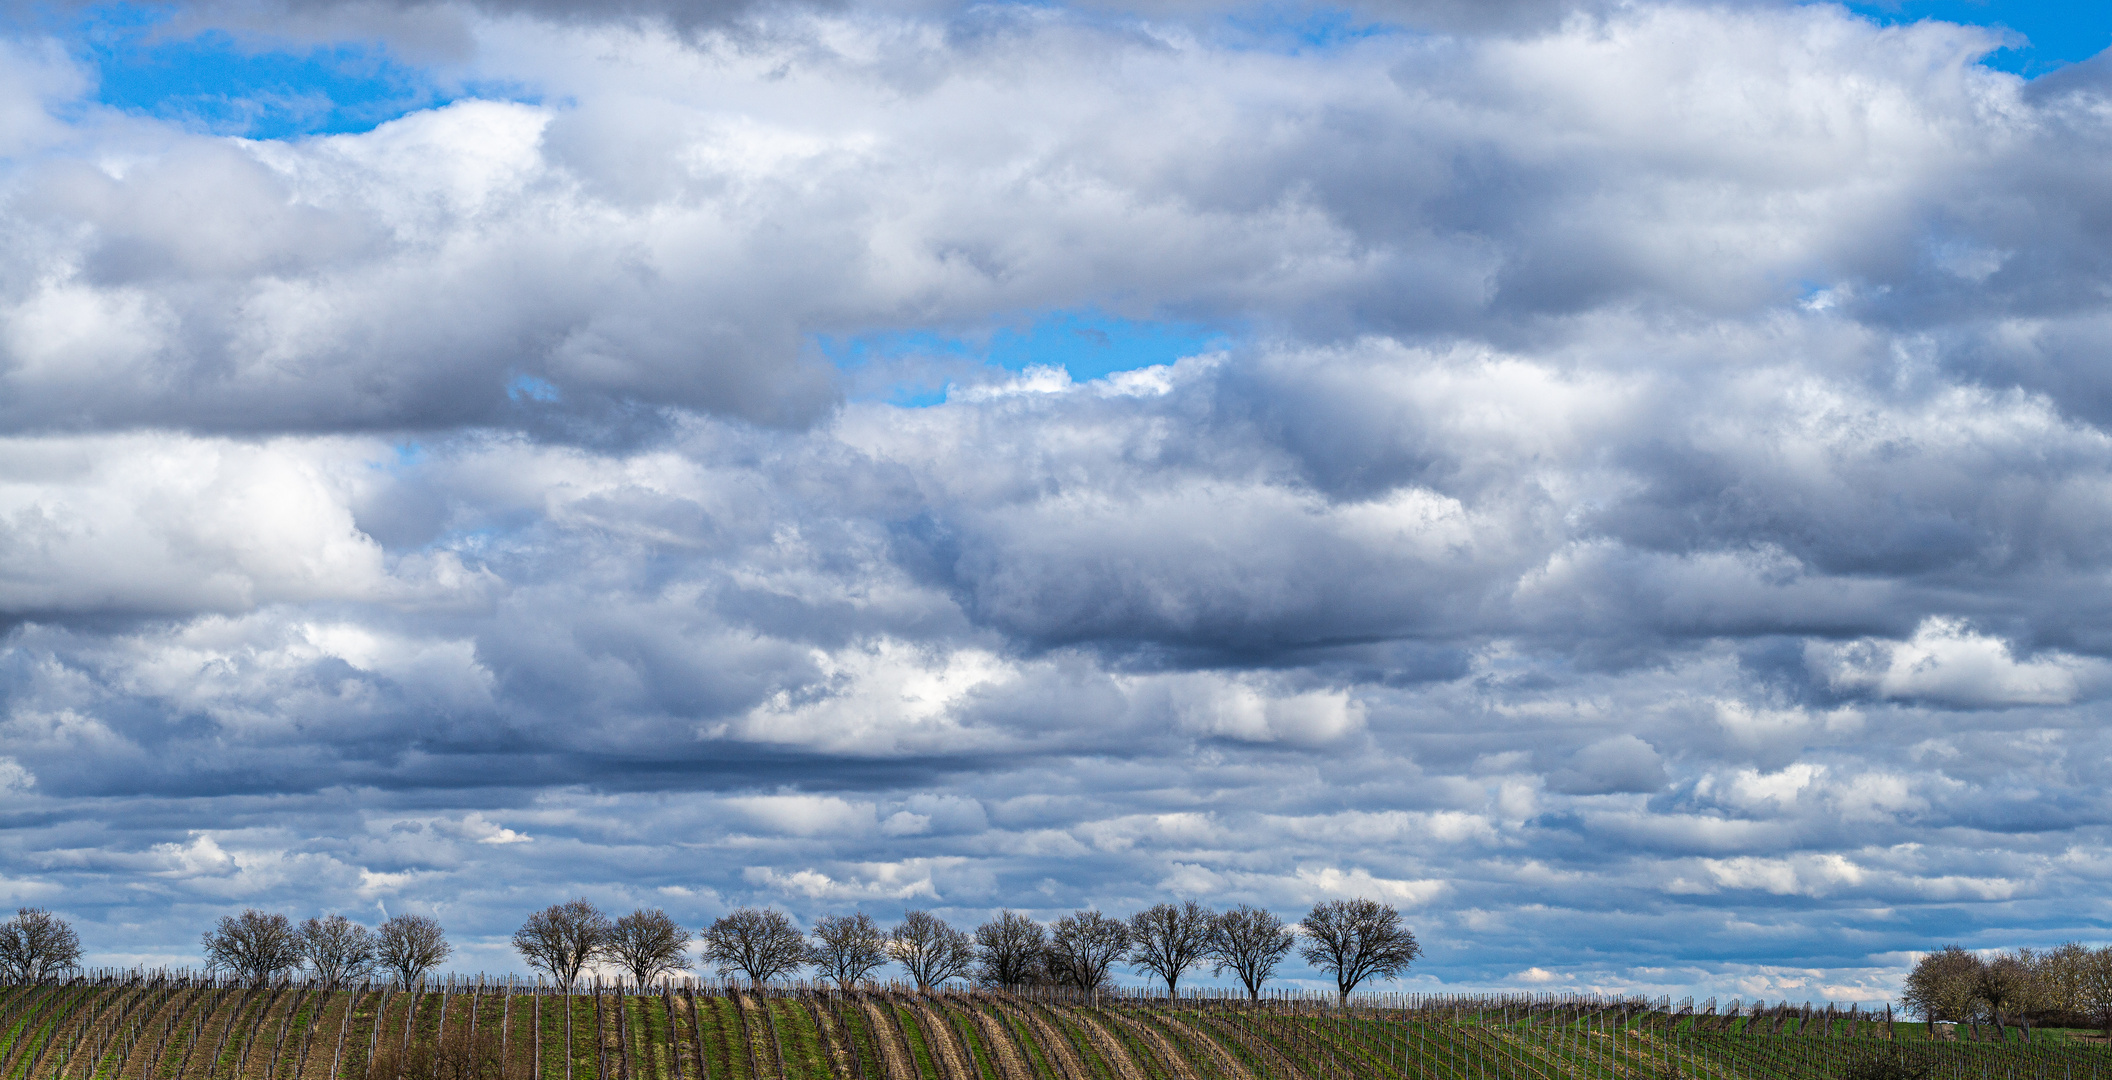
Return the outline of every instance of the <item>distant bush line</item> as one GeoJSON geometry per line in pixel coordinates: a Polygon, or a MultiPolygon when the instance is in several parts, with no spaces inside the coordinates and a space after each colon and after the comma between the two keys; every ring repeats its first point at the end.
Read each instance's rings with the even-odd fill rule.
{"type": "Polygon", "coordinates": [[[2072,941],[2047,950],[2019,949],[1984,958],[1953,945],[1919,959],[1906,978],[1902,1000],[1910,1012],[1927,1020],[1975,1026],[1988,1023],[2000,1032],[2012,1025],[2099,1028],[2112,1038],[2112,947],[2094,949],[2072,941]]]}

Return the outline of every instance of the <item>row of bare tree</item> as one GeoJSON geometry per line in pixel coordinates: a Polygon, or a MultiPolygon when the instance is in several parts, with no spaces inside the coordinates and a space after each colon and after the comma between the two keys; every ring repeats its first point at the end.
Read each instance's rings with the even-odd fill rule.
{"type": "Polygon", "coordinates": [[[311,917],[296,926],[286,915],[247,909],[237,916],[224,916],[202,938],[208,968],[232,972],[262,982],[300,969],[329,986],[347,985],[381,971],[391,974],[408,986],[454,953],[440,925],[429,917],[406,914],[394,916],[371,930],[339,914],[311,917]]]}
{"type": "Polygon", "coordinates": [[[805,934],[781,911],[746,907],[718,919],[694,936],[659,909],[641,909],[615,920],[582,898],[532,914],[512,939],[527,964],[569,987],[594,965],[616,966],[641,985],[691,967],[689,945],[701,938],[704,960],[723,976],[738,974],[760,983],[797,976],[808,968],[846,988],[868,982],[889,963],[899,965],[920,988],[964,978],[1007,987],[1053,983],[1092,990],[1109,984],[1114,966],[1122,962],[1164,981],[1170,995],[1188,972],[1208,965],[1217,976],[1230,971],[1254,998],[1303,937],[1305,962],[1333,976],[1343,998],[1368,979],[1394,979],[1420,955],[1421,948],[1394,908],[1363,898],[1319,903],[1294,927],[1270,912],[1244,905],[1217,913],[1194,901],[1156,904],[1123,920],[1092,910],[1075,911],[1047,925],[1008,910],[971,931],[960,930],[928,911],[911,911],[886,931],[865,913],[823,917],[805,934]]]}
{"type": "MultiPolygon", "coordinates": [[[[1342,997],[1369,979],[1394,979],[1420,955],[1421,948],[1394,908],[1363,898],[1319,903],[1294,927],[1264,909],[1243,905],[1218,913],[1193,900],[1155,905],[1123,920],[1094,910],[1079,910],[1046,924],[1008,910],[968,933],[927,911],[910,911],[890,930],[863,913],[819,918],[808,936],[780,911],[745,907],[718,919],[695,936],[659,909],[644,909],[613,919],[584,898],[533,913],[512,938],[524,961],[569,988],[593,965],[618,966],[640,985],[691,968],[690,945],[701,938],[704,963],[761,983],[795,976],[808,969],[847,988],[867,982],[889,964],[899,965],[920,988],[964,978],[1007,987],[1054,984],[1093,990],[1107,985],[1118,963],[1162,979],[1171,995],[1188,972],[1207,966],[1218,976],[1230,971],[1254,997],[1303,938],[1302,959],[1334,977],[1342,997]]],[[[399,914],[371,930],[337,913],[295,923],[284,914],[248,909],[220,920],[201,940],[208,967],[262,982],[302,969],[328,986],[344,985],[383,971],[410,985],[454,954],[439,923],[427,916],[399,914]]],[[[75,969],[82,954],[78,937],[66,920],[40,909],[24,908],[0,925],[0,977],[30,983],[75,969]]]]}
{"type": "MultiPolygon", "coordinates": [[[[295,924],[283,914],[246,909],[240,915],[223,917],[201,940],[208,969],[227,971],[259,982],[304,969],[312,976],[335,987],[385,970],[410,984],[454,953],[438,922],[420,915],[398,915],[372,930],[335,913],[295,924]]],[[[79,969],[82,952],[79,936],[67,920],[44,909],[23,907],[13,918],[0,922],[0,979],[12,984],[36,983],[79,969]]]]}

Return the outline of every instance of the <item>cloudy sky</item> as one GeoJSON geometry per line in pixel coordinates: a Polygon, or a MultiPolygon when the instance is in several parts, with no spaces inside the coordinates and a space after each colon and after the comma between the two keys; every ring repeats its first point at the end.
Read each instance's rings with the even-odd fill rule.
{"type": "Polygon", "coordinates": [[[930,907],[958,922],[1191,897],[1297,913],[1320,898],[1368,895],[1400,906],[1429,951],[1401,988],[1583,989],[1883,1001],[1915,949],[2112,939],[2112,736],[2112,56],[2112,25],[2033,5],[1354,0],[1343,6],[1234,0],[182,0],[152,7],[15,3],[0,44],[0,898],[67,912],[98,963],[195,963],[200,930],[239,908],[439,916],[474,970],[520,970],[504,941],[528,910],[583,894],[614,910],[658,905],[693,926],[747,903],[813,916],[930,907]]]}

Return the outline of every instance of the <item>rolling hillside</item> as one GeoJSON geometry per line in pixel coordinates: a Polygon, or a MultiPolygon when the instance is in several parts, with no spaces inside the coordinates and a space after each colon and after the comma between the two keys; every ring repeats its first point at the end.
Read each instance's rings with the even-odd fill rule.
{"type": "Polygon", "coordinates": [[[2008,1030],[2005,1043],[1984,1027],[1970,1037],[1931,1042],[1924,1027],[1841,1010],[1569,997],[1440,998],[1371,994],[1340,1010],[1319,999],[1284,996],[1254,1004],[1221,998],[966,991],[920,994],[898,988],[844,993],[788,985],[759,991],[698,983],[637,992],[604,985],[564,995],[515,980],[451,979],[409,992],[383,984],[331,991],[295,983],[258,987],[184,976],[123,973],[0,990],[0,1080],[910,1080],[1483,1080],[1487,1078],[1683,1077],[1729,1079],[1845,1076],[1873,1054],[1891,1054],[1937,1077],[2112,1078],[2112,1052],[2088,1033],[2008,1030]]]}

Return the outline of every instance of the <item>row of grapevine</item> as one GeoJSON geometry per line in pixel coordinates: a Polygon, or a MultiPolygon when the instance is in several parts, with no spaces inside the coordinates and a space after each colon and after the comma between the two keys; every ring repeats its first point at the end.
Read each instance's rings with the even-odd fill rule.
{"type": "Polygon", "coordinates": [[[1688,1076],[1697,1080],[1795,1080],[1844,1077],[1879,1055],[1945,1080],[2112,1080],[2112,1055],[2081,1033],[2011,1033],[2008,1041],[1931,1040],[1924,1029],[1861,1010],[1592,997],[1362,995],[1346,1004],[1282,993],[1256,1001],[1213,993],[939,990],[880,987],[844,992],[799,983],[758,988],[694,981],[641,987],[591,982],[568,991],[516,979],[454,978],[405,987],[383,982],[336,988],[293,980],[260,985],[181,972],[105,972],[55,983],[0,988],[0,1080],[1522,1080],[1688,1076]]]}

